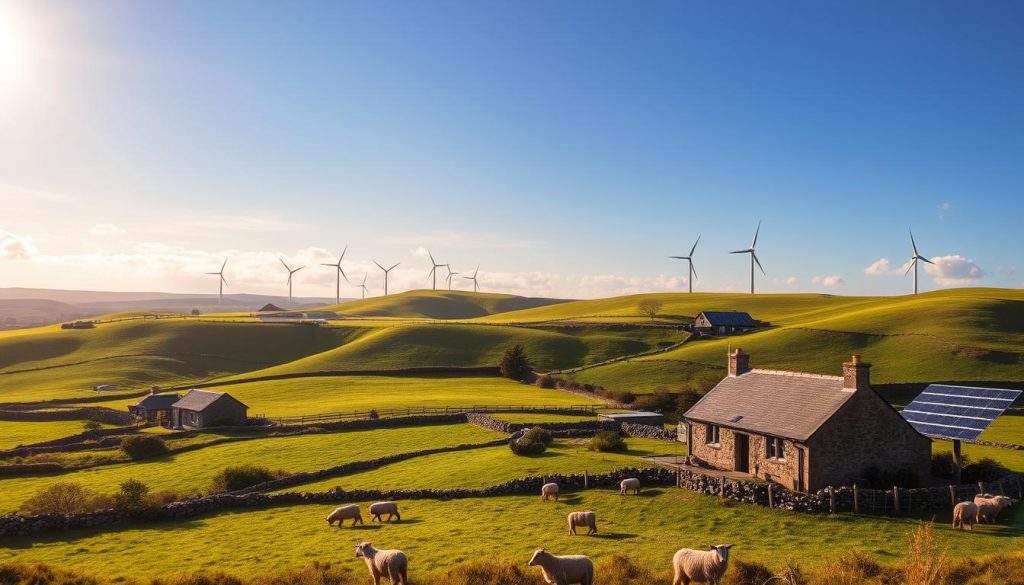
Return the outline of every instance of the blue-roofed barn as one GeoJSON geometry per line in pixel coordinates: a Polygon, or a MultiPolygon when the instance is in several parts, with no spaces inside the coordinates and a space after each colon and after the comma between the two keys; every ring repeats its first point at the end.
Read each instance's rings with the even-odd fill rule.
{"type": "Polygon", "coordinates": [[[765,325],[761,322],[754,319],[747,313],[740,311],[702,311],[696,318],[693,325],[694,331],[707,335],[725,335],[745,332],[765,325]]]}
{"type": "Polygon", "coordinates": [[[171,393],[159,393],[158,389],[154,388],[151,393],[137,403],[128,407],[129,412],[144,419],[148,422],[157,423],[170,420],[172,407],[181,397],[180,395],[171,393]]]}

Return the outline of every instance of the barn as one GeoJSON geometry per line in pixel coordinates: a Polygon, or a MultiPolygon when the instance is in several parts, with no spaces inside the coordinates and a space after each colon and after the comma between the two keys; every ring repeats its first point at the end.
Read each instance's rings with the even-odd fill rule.
{"type": "Polygon", "coordinates": [[[737,349],[728,356],[728,375],[684,414],[692,463],[713,469],[758,477],[798,491],[814,491],[829,486],[865,485],[879,478],[897,478],[905,487],[927,482],[930,478],[931,440],[919,433],[883,398],[870,385],[870,365],[861,361],[858,355],[842,365],[844,375],[838,376],[749,368],[749,355],[737,349]]]}
{"type": "Polygon", "coordinates": [[[707,335],[725,335],[745,332],[763,326],[764,324],[752,318],[748,313],[740,311],[701,311],[695,319],[693,325],[693,330],[699,333],[707,335]]]}
{"type": "Polygon", "coordinates": [[[140,417],[151,423],[158,423],[171,420],[172,406],[180,400],[181,396],[177,394],[163,393],[154,390],[142,400],[135,404],[128,407],[130,413],[140,417]]]}
{"type": "Polygon", "coordinates": [[[172,426],[176,428],[195,429],[200,429],[213,426],[238,425],[246,423],[248,406],[226,393],[192,389],[183,397],[172,405],[172,426]]]}

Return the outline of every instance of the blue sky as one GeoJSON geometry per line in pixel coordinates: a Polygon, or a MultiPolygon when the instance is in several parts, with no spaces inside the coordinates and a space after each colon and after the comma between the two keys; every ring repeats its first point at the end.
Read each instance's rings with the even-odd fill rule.
{"type": "Polygon", "coordinates": [[[465,273],[480,263],[483,289],[526,294],[586,297],[652,290],[686,290],[685,266],[665,257],[686,252],[698,234],[696,290],[747,290],[747,260],[725,252],[746,247],[759,220],[764,222],[758,249],[768,277],[759,276],[759,290],[876,294],[904,294],[912,285],[901,269],[910,252],[907,230],[912,225],[923,255],[940,259],[922,278],[922,286],[1024,286],[1024,235],[1024,5],[1007,2],[711,3],[433,2],[409,3],[93,2],[0,0],[0,204],[0,285],[206,292],[216,286],[203,274],[229,255],[229,291],[281,293],[287,276],[274,257],[312,266],[296,275],[296,295],[331,295],[334,276],[317,266],[350,245],[345,272],[381,285],[371,259],[400,265],[391,289],[423,287],[428,266],[424,248],[465,273]]]}

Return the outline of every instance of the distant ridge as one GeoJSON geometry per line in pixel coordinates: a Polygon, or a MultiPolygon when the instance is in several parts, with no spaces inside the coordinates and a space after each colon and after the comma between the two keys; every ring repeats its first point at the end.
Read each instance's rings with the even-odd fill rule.
{"type": "Polygon", "coordinates": [[[373,317],[418,318],[451,320],[456,319],[471,319],[508,312],[547,306],[568,302],[560,299],[522,297],[508,294],[478,293],[453,291],[414,290],[382,297],[376,297],[363,300],[357,300],[321,307],[320,310],[331,311],[350,317],[373,317]]]}

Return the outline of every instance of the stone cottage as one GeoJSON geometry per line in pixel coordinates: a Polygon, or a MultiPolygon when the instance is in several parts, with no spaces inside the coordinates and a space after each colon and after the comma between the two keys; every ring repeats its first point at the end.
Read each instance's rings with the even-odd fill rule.
{"type": "Polygon", "coordinates": [[[884,399],[870,386],[870,365],[861,361],[857,354],[843,366],[843,376],[836,376],[749,368],[749,355],[737,349],[728,356],[728,375],[684,414],[691,462],[715,469],[752,475],[800,491],[813,491],[829,486],[853,485],[875,474],[902,474],[926,483],[930,476],[931,440],[920,434],[884,399]]]}
{"type": "Polygon", "coordinates": [[[143,399],[137,403],[128,407],[130,413],[140,417],[151,423],[161,423],[171,420],[172,406],[180,400],[181,396],[177,394],[161,393],[155,389],[143,399]]]}
{"type": "Polygon", "coordinates": [[[247,406],[226,393],[192,389],[172,406],[172,424],[173,428],[200,429],[213,426],[238,425],[244,424],[247,419],[247,406]]]}

